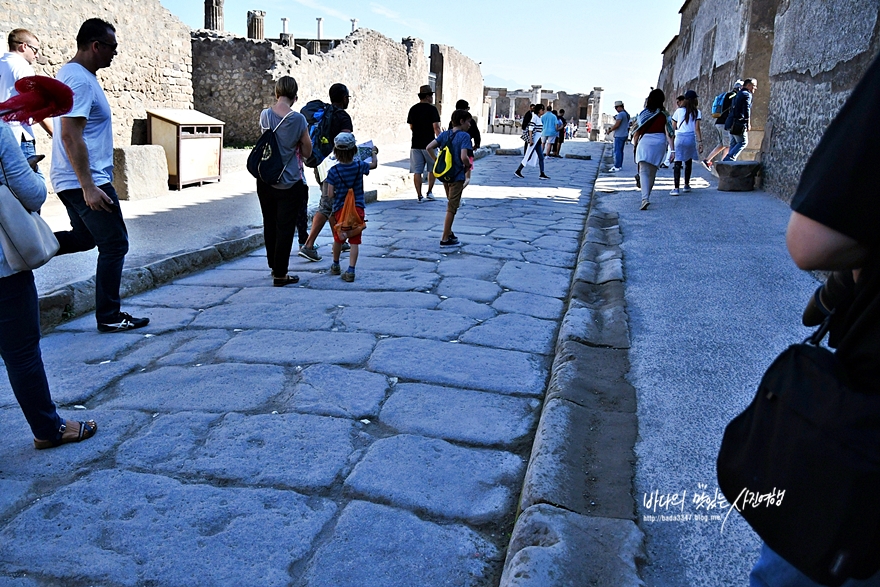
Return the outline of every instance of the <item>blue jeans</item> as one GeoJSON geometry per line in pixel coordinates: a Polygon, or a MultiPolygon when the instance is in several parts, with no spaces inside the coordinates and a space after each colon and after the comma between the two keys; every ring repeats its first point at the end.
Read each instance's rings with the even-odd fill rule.
{"type": "Polygon", "coordinates": [[[538,157],[539,164],[540,174],[544,175],[544,160],[543,143],[542,139],[536,142],[535,152],[537,153],[538,157]]]}
{"type": "Polygon", "coordinates": [[[614,136],[614,167],[618,168],[622,168],[623,163],[624,151],[624,147],[626,143],[628,137],[618,137],[614,136]]]}
{"type": "Polygon", "coordinates": [[[35,438],[43,440],[57,439],[62,421],[51,398],[40,350],[39,302],[32,272],[24,271],[0,279],[0,354],[5,364],[11,387],[35,438]]]}
{"type": "Polygon", "coordinates": [[[727,161],[736,161],[738,156],[743,149],[745,149],[748,144],[748,132],[744,131],[742,135],[730,134],[730,148],[727,156],[722,160],[727,161]]]}
{"type": "MultiPolygon", "coordinates": [[[[21,150],[24,155],[26,159],[36,155],[35,141],[24,141],[20,143],[21,150]]],[[[42,178],[45,182],[45,178],[43,174],[37,166],[36,173],[42,178]]]]}
{"type": "MultiPolygon", "coordinates": [[[[760,556],[749,576],[749,587],[822,587],[817,583],[812,581],[782,558],[765,544],[763,544],[760,556]]],[[[880,587],[880,572],[866,580],[857,580],[851,579],[843,584],[843,587],[880,587]]]]}
{"type": "Polygon", "coordinates": [[[111,183],[99,186],[114,202],[112,212],[91,210],[86,204],[81,189],[61,191],[57,194],[66,207],[71,224],[72,230],[54,233],[60,244],[58,255],[86,251],[98,246],[98,256],[95,280],[96,298],[96,319],[98,323],[109,323],[115,321],[120,310],[120,295],[119,291],[125,255],[128,251],[128,233],[119,206],[119,200],[111,183]]]}

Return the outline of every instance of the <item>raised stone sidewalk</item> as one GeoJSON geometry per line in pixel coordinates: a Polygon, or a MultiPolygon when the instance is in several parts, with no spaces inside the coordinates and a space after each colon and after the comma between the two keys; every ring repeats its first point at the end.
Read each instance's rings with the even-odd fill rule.
{"type": "MultiPolygon", "coordinates": [[[[621,299],[613,289],[620,259],[613,254],[614,217],[598,213],[586,222],[603,145],[574,141],[565,146],[593,160],[549,160],[550,182],[512,179],[515,160],[498,156],[480,160],[453,229],[464,244],[452,250],[438,247],[446,199],[420,204],[414,198],[370,203],[356,282],[346,283],[328,273],[329,259],[313,264],[294,256],[290,270],[302,279],[297,287],[273,288],[262,250],[127,299],[126,308],[152,319],[147,329],[101,336],[90,314],[65,323],[44,338],[42,347],[53,395],[66,417],[99,420],[99,435],[85,443],[38,453],[30,446],[28,429],[8,387],[0,396],[0,419],[9,439],[0,459],[0,583],[21,586],[69,584],[110,585],[482,585],[511,584],[503,561],[527,555],[541,523],[554,527],[561,545],[530,571],[551,572],[562,563],[585,580],[584,552],[592,553],[591,563],[637,554],[640,537],[626,524],[631,478],[618,453],[597,486],[620,483],[622,493],[594,512],[551,502],[539,477],[566,468],[545,449],[569,433],[572,419],[585,410],[603,427],[627,431],[629,407],[591,412],[585,398],[564,397],[578,371],[565,371],[570,357],[605,351],[599,370],[619,368],[621,299]]],[[[601,576],[625,576],[626,564],[601,576]]],[[[563,585],[549,580],[527,584],[563,585]]]]}

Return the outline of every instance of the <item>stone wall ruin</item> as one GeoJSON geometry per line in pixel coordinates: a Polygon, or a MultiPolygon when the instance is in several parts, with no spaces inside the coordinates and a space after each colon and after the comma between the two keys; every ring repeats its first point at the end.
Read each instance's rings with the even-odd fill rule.
{"type": "MultiPolygon", "coordinates": [[[[405,115],[417,99],[419,87],[429,82],[429,67],[422,40],[410,38],[398,43],[372,30],[359,28],[326,53],[306,54],[272,40],[256,40],[205,30],[193,31],[192,37],[194,105],[196,109],[226,122],[226,142],[233,145],[255,144],[260,132],[258,122],[259,112],[274,102],[274,83],[280,76],[291,75],[299,84],[299,107],[314,98],[329,102],[328,89],[334,83],[345,83],[353,96],[348,111],[353,119],[355,133],[359,140],[371,139],[378,143],[407,143],[411,136],[405,115]]],[[[479,116],[482,106],[482,78],[478,65],[451,47],[437,46],[442,59],[443,93],[451,97],[451,108],[459,97],[468,100],[475,114],[479,116]]],[[[452,113],[445,104],[443,117],[452,113]]]]}
{"type": "MultiPolygon", "coordinates": [[[[6,35],[15,28],[27,28],[41,40],[41,54],[35,69],[38,75],[54,76],[60,67],[76,54],[76,35],[82,22],[93,17],[102,18],[116,26],[119,45],[118,53],[110,67],[99,71],[98,75],[113,112],[114,139],[117,146],[146,143],[146,108],[192,108],[190,29],[162,7],[158,0],[98,0],[71,2],[56,0],[36,0],[32,2],[0,2],[0,26],[4,47],[6,35]]],[[[38,129],[39,149],[47,150],[48,136],[38,129]]]]}
{"type": "MultiPolygon", "coordinates": [[[[880,0],[799,0],[747,0],[739,3],[726,0],[688,0],[683,5],[680,31],[663,52],[663,65],[657,85],[666,92],[670,106],[673,97],[693,88],[701,97],[704,137],[714,136],[713,121],[708,114],[714,96],[731,87],[737,78],[753,77],[758,80],[758,90],[754,96],[749,147],[741,158],[762,160],[765,186],[785,199],[791,199],[805,163],[821,136],[880,49],[880,0]]],[[[712,150],[714,141],[708,141],[705,146],[712,150]]]]}

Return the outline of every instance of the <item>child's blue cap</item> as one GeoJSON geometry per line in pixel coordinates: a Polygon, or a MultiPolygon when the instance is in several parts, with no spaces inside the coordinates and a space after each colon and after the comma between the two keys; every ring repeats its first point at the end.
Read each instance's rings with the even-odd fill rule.
{"type": "Polygon", "coordinates": [[[355,136],[351,133],[346,132],[342,132],[335,137],[334,142],[335,147],[341,149],[345,150],[356,149],[356,143],[355,136]]]}

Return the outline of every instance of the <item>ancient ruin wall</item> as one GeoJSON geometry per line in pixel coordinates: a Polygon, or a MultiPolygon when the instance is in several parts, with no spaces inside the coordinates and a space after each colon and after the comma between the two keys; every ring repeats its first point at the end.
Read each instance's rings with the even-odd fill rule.
{"type": "MultiPolygon", "coordinates": [[[[744,157],[763,161],[764,186],[785,199],[790,199],[810,153],[880,48],[880,0],[838,0],[832,3],[821,0],[752,0],[736,3],[725,0],[690,0],[683,5],[680,33],[665,50],[658,86],[667,93],[667,107],[674,106],[673,97],[693,88],[701,97],[704,136],[714,136],[714,126],[709,114],[713,97],[731,86],[737,78],[758,77],[759,89],[754,98],[749,148],[744,157]]],[[[707,150],[714,148],[714,138],[706,143],[707,150]]]]}
{"type": "Polygon", "coordinates": [[[469,103],[471,115],[478,119],[481,128],[485,128],[484,121],[480,120],[483,102],[483,80],[479,64],[475,62],[454,48],[446,45],[431,44],[431,70],[437,77],[437,92],[435,98],[441,117],[441,127],[446,128],[455,109],[455,103],[462,98],[469,103]]]}
{"type": "MultiPolygon", "coordinates": [[[[116,146],[146,143],[146,108],[192,108],[192,65],[189,28],[161,6],[159,0],[81,0],[74,2],[55,0],[37,0],[33,2],[0,2],[0,26],[4,48],[6,35],[14,28],[22,27],[31,30],[41,41],[41,57],[35,68],[38,74],[53,76],[76,52],[75,38],[82,21],[96,16],[115,24],[119,45],[118,54],[110,67],[99,71],[98,76],[106,92],[113,114],[116,146]]],[[[46,135],[40,135],[41,148],[48,148],[46,135]]]]}
{"type": "Polygon", "coordinates": [[[880,24],[878,20],[880,0],[836,0],[832,3],[821,0],[803,0],[799,2],[781,3],[775,19],[774,48],[770,65],[770,96],[768,129],[763,156],[767,188],[787,198],[792,197],[803,168],[824,131],[842,106],[873,59],[880,51],[880,24]]]}
{"type": "Polygon", "coordinates": [[[417,102],[419,87],[428,82],[428,64],[422,41],[413,38],[399,44],[370,29],[358,29],[328,53],[296,57],[292,49],[267,40],[256,41],[207,31],[196,31],[191,35],[194,69],[194,102],[197,109],[226,122],[227,144],[242,145],[255,143],[260,133],[258,123],[259,112],[274,102],[274,85],[276,78],[290,74],[299,83],[299,108],[312,98],[329,102],[328,89],[334,83],[345,83],[353,96],[348,111],[353,119],[355,133],[359,140],[373,139],[377,143],[406,143],[411,136],[406,120],[408,109],[417,102]]]}

